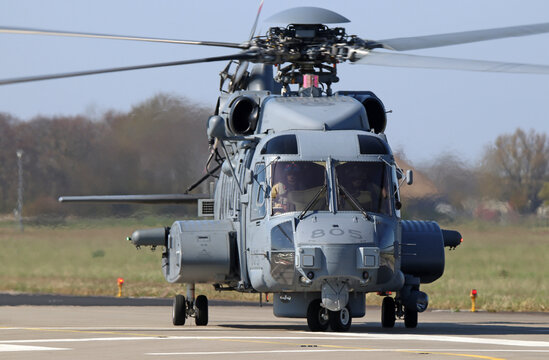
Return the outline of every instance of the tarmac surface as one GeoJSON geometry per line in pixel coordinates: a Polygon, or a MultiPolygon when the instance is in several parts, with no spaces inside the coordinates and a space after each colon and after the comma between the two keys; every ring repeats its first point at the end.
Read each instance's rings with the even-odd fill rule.
{"type": "MultiPolygon", "coordinates": [[[[56,305],[49,305],[47,297],[33,298],[34,305],[24,305],[25,295],[18,295],[20,303],[15,305],[13,295],[0,295],[0,338],[0,359],[245,359],[276,359],[287,358],[312,359],[421,359],[549,359],[549,313],[505,313],[429,311],[420,314],[418,329],[407,329],[398,319],[394,329],[381,329],[379,308],[368,307],[366,317],[355,319],[349,332],[343,333],[328,332],[316,333],[308,331],[305,319],[274,318],[271,305],[210,302],[209,323],[207,327],[197,327],[191,317],[184,326],[177,327],[171,326],[171,308],[167,299],[151,305],[151,299],[116,299],[111,306],[94,306],[83,298],[70,300],[63,297],[52,297],[56,305]],[[66,305],[83,301],[89,305],[66,305]],[[119,306],[129,302],[133,306],[119,306]]],[[[109,303],[109,298],[100,298],[95,300],[109,303]]]]}

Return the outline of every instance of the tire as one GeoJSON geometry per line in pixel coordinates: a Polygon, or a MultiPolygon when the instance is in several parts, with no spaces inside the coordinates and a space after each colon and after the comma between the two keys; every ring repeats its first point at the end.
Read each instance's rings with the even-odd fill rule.
{"type": "Polygon", "coordinates": [[[207,297],[203,295],[199,295],[196,299],[195,304],[195,324],[198,326],[206,326],[208,323],[208,302],[207,297]]]}
{"type": "Polygon", "coordinates": [[[307,323],[310,330],[314,332],[322,331],[326,331],[329,326],[329,319],[327,316],[327,310],[322,307],[320,299],[316,299],[311,302],[308,307],[307,312],[307,323]]]}
{"type": "Polygon", "coordinates": [[[352,320],[350,313],[350,308],[346,307],[339,311],[329,311],[329,318],[330,326],[333,331],[340,332],[345,332],[349,330],[351,326],[352,320]]]}
{"type": "Polygon", "coordinates": [[[172,317],[173,325],[177,326],[181,326],[185,324],[186,316],[186,301],[184,296],[182,295],[176,295],[173,301],[172,313],[172,317]]]}
{"type": "Polygon", "coordinates": [[[413,309],[411,309],[405,308],[404,315],[404,319],[405,327],[408,328],[416,328],[418,324],[418,312],[413,309]]]}
{"type": "Polygon", "coordinates": [[[395,300],[391,297],[388,296],[383,299],[382,306],[381,319],[381,323],[383,328],[393,328],[395,324],[395,318],[396,320],[395,311],[395,300]]]}

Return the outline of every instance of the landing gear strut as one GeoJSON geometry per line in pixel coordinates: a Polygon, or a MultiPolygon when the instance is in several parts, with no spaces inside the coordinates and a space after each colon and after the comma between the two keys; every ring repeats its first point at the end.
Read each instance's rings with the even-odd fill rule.
{"type": "Polygon", "coordinates": [[[174,297],[172,312],[172,319],[173,325],[178,326],[184,325],[187,317],[194,317],[196,326],[205,326],[208,322],[208,300],[206,296],[200,295],[194,300],[194,284],[188,286],[187,298],[179,294],[174,297]]]}

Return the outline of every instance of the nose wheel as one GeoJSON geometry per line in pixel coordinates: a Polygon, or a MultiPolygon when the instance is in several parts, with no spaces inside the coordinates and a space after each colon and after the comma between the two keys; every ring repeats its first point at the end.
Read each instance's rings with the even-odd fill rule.
{"type": "Polygon", "coordinates": [[[307,314],[307,322],[310,330],[314,332],[322,331],[326,331],[330,324],[329,319],[328,310],[322,307],[320,299],[316,299],[311,302],[308,307],[307,314]]]}
{"type": "Polygon", "coordinates": [[[316,299],[309,304],[307,312],[307,323],[310,330],[314,332],[325,331],[330,327],[334,331],[343,332],[348,331],[351,325],[352,321],[350,310],[347,306],[339,311],[331,311],[321,306],[321,299],[316,299]]]}
{"type": "Polygon", "coordinates": [[[208,322],[208,300],[206,296],[200,294],[195,301],[188,298],[187,299],[182,295],[179,294],[174,297],[172,309],[172,319],[173,325],[178,326],[184,325],[188,317],[194,317],[196,326],[205,326],[208,322]]]}
{"type": "Polygon", "coordinates": [[[351,327],[352,319],[350,315],[350,311],[348,307],[344,307],[339,311],[329,311],[329,318],[330,326],[333,331],[342,332],[348,331],[351,327]]]}

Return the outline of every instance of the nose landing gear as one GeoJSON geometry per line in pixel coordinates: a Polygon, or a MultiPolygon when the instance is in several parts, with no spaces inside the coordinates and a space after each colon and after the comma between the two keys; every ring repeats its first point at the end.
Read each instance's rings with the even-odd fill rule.
{"type": "Polygon", "coordinates": [[[321,306],[321,299],[316,299],[311,302],[308,307],[307,314],[307,322],[310,330],[314,332],[322,331],[326,331],[330,325],[329,320],[328,310],[321,306]]]}
{"type": "Polygon", "coordinates": [[[351,326],[352,320],[350,310],[347,306],[339,311],[331,311],[321,306],[321,299],[315,299],[309,305],[307,311],[307,322],[310,330],[315,332],[328,330],[329,326],[334,331],[343,332],[348,331],[351,326]]]}

